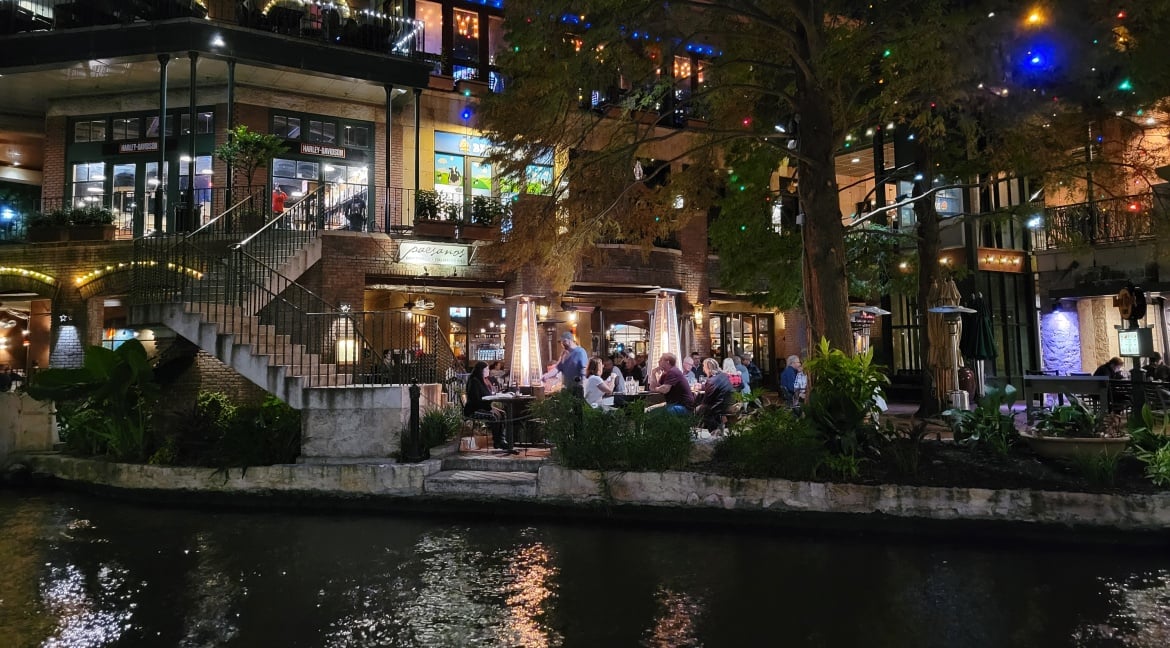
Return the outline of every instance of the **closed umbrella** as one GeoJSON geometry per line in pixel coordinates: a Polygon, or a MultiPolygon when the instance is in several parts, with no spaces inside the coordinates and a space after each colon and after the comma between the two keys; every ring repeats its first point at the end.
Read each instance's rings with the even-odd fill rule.
{"type": "Polygon", "coordinates": [[[989,311],[981,293],[976,293],[968,306],[976,312],[964,316],[962,335],[960,343],[960,350],[965,358],[973,361],[976,378],[976,389],[982,397],[985,380],[985,372],[984,361],[993,360],[997,357],[997,349],[989,311]]]}

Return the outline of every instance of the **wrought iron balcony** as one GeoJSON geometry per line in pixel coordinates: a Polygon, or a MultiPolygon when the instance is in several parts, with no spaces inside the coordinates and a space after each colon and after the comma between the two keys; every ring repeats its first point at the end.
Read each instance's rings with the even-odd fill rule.
{"type": "Polygon", "coordinates": [[[1033,236],[1033,249],[1037,251],[1065,249],[1088,246],[1152,240],[1155,236],[1157,221],[1168,216],[1167,206],[1152,193],[1047,208],[1041,222],[1029,223],[1033,236]]]}

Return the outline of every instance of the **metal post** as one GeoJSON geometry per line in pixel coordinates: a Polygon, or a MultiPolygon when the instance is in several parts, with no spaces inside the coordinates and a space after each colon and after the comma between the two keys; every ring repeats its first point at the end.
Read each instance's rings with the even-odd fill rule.
{"type": "MultiPolygon", "coordinates": [[[[392,109],[393,85],[387,83],[384,87],[386,96],[385,113],[386,126],[385,139],[385,172],[384,176],[385,206],[384,227],[383,231],[389,233],[392,222],[392,208],[390,198],[390,188],[392,184],[392,172],[391,163],[393,159],[392,149],[393,141],[391,129],[392,121],[392,109]]],[[[367,211],[368,217],[365,230],[374,231],[373,223],[375,211],[374,205],[367,205],[367,211]]]]}
{"type": "Polygon", "coordinates": [[[409,389],[410,403],[410,412],[409,427],[407,431],[408,437],[403,445],[404,461],[414,463],[419,462],[427,458],[426,449],[422,448],[420,424],[420,402],[421,390],[416,378],[412,377],[409,389]]]}
{"type": "MultiPolygon", "coordinates": [[[[234,103],[235,105],[235,73],[236,63],[235,59],[228,59],[227,115],[226,124],[229,135],[235,126],[234,103]]],[[[233,204],[234,178],[234,174],[232,169],[228,167],[226,182],[226,199],[222,209],[224,209],[233,204]]]]}
{"type": "Polygon", "coordinates": [[[198,53],[190,50],[189,55],[190,68],[189,91],[189,116],[188,151],[189,158],[188,167],[188,182],[185,213],[180,216],[182,223],[180,231],[192,231],[196,230],[194,201],[195,197],[196,157],[195,145],[196,141],[197,107],[197,65],[198,53]]]}
{"type": "Polygon", "coordinates": [[[159,54],[158,59],[160,64],[159,99],[159,121],[158,125],[159,149],[159,156],[158,167],[156,175],[157,183],[155,194],[156,205],[153,228],[157,232],[162,232],[164,228],[166,184],[164,180],[166,164],[166,140],[168,68],[170,58],[170,54],[159,54]]]}
{"type": "Polygon", "coordinates": [[[421,136],[420,132],[421,112],[421,100],[422,90],[415,87],[413,95],[414,102],[413,117],[413,123],[415,139],[414,146],[414,184],[413,188],[416,195],[419,190],[420,178],[420,146],[421,136]]]}

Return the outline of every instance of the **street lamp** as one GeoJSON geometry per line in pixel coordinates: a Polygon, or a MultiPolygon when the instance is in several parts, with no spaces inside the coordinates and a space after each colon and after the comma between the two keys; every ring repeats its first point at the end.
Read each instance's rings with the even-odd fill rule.
{"type": "Polygon", "coordinates": [[[969,409],[969,394],[959,388],[958,353],[958,329],[962,315],[977,313],[974,309],[956,305],[944,305],[931,308],[927,311],[942,315],[947,324],[950,337],[950,347],[952,363],[952,377],[954,389],[948,393],[952,407],[956,409],[969,409]]]}

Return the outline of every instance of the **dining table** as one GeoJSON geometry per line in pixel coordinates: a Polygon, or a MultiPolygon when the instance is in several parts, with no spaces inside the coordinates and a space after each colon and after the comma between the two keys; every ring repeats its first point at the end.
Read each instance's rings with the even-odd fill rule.
{"type": "Polygon", "coordinates": [[[529,436],[527,432],[529,426],[516,427],[516,422],[527,420],[531,404],[536,400],[534,396],[508,392],[503,392],[482,397],[484,400],[499,405],[506,415],[503,421],[506,439],[514,445],[531,446],[537,444],[529,436]],[[521,429],[526,432],[523,440],[518,439],[516,433],[517,429],[521,429]]]}

